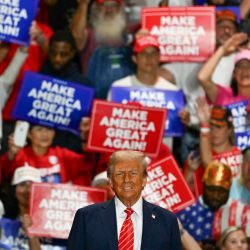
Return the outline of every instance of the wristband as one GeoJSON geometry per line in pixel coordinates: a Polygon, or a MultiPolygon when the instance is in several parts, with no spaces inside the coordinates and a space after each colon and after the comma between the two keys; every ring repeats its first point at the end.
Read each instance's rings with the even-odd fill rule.
{"type": "Polygon", "coordinates": [[[210,133],[210,128],[208,127],[202,127],[201,126],[200,131],[202,134],[206,134],[210,133]]]}
{"type": "Polygon", "coordinates": [[[209,128],[210,127],[208,123],[203,123],[199,126],[202,128],[209,128]]]}

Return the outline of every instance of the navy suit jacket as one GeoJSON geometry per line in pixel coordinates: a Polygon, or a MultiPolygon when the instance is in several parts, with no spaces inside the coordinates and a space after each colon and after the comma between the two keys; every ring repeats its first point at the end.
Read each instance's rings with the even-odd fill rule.
{"type": "MultiPolygon", "coordinates": [[[[68,240],[68,250],[118,250],[117,225],[114,199],[103,203],[99,203],[82,208],[77,211],[74,220],[68,240]]],[[[182,250],[178,223],[175,215],[165,209],[147,202],[148,201],[143,200],[143,224],[142,235],[141,250],[182,250]]]]}

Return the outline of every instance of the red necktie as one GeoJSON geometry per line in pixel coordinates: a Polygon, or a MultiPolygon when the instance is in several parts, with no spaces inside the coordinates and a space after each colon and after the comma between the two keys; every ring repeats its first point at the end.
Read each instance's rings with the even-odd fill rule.
{"type": "Polygon", "coordinates": [[[120,234],[119,238],[118,249],[121,250],[134,250],[134,231],[133,224],[131,218],[132,213],[134,212],[132,208],[127,208],[124,210],[127,214],[127,216],[123,223],[120,234]]]}

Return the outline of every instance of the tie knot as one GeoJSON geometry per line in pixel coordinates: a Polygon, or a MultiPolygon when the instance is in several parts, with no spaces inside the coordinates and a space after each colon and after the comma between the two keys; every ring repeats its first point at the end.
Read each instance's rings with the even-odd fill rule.
{"type": "Polygon", "coordinates": [[[132,208],[127,208],[123,211],[125,211],[126,214],[127,212],[127,217],[130,217],[131,215],[134,211],[132,208]]]}

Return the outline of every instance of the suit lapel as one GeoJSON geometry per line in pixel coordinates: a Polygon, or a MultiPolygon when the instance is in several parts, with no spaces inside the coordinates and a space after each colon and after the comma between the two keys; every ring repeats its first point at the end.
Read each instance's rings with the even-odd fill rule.
{"type": "Polygon", "coordinates": [[[150,249],[151,241],[151,237],[153,228],[154,216],[153,210],[148,203],[143,200],[143,221],[142,236],[141,249],[150,249]]]}
{"type": "Polygon", "coordinates": [[[113,198],[110,202],[108,202],[104,205],[103,206],[100,215],[103,222],[104,227],[103,228],[103,233],[108,235],[108,240],[110,248],[108,249],[117,250],[118,248],[117,227],[116,216],[115,207],[115,203],[113,198]]]}

